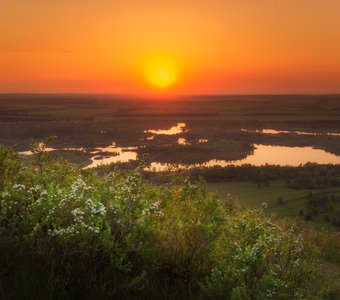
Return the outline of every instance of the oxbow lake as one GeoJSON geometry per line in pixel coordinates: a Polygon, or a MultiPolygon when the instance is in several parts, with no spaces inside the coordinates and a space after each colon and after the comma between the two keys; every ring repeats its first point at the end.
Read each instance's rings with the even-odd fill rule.
{"type": "Polygon", "coordinates": [[[321,164],[340,164],[340,156],[335,155],[319,149],[315,149],[311,147],[295,147],[275,146],[256,144],[254,152],[243,159],[231,161],[219,160],[214,159],[200,164],[168,164],[153,162],[148,169],[158,171],[164,171],[173,168],[205,168],[217,166],[224,167],[233,165],[238,166],[249,164],[256,166],[263,166],[267,164],[271,165],[288,166],[297,166],[311,162],[321,164]]]}

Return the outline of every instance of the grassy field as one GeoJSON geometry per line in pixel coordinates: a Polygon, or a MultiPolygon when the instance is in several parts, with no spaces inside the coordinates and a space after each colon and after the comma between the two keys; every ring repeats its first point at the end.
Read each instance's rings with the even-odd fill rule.
{"type": "MultiPolygon", "coordinates": [[[[275,181],[270,181],[268,186],[264,186],[258,187],[258,185],[251,182],[228,182],[208,183],[208,189],[215,192],[223,198],[231,197],[239,202],[243,206],[247,208],[260,208],[263,202],[267,204],[267,208],[266,210],[269,214],[274,213],[282,217],[301,218],[300,211],[307,209],[308,195],[311,193],[318,195],[328,195],[332,194],[336,195],[340,195],[340,189],[330,188],[324,190],[306,189],[294,189],[287,187],[285,182],[280,180],[275,181]],[[279,204],[278,198],[282,196],[283,204],[279,204]]],[[[318,227],[333,228],[330,222],[326,222],[323,214],[319,214],[313,219],[313,223],[318,227]]],[[[335,210],[340,209],[339,203],[336,203],[335,210]]]]}

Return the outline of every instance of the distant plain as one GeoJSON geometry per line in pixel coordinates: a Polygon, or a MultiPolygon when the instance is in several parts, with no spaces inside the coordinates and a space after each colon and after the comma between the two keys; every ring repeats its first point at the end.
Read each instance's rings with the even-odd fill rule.
{"type": "MultiPolygon", "coordinates": [[[[72,162],[86,166],[90,164],[94,149],[114,145],[126,151],[124,147],[134,147],[138,160],[120,164],[127,168],[134,168],[141,160],[145,163],[200,164],[212,160],[234,161],[245,158],[254,151],[254,144],[294,147],[310,147],[340,156],[340,136],[326,133],[340,133],[340,95],[310,95],[202,96],[178,96],[166,97],[123,95],[93,95],[1,94],[0,99],[0,144],[13,147],[19,151],[28,151],[31,140],[42,141],[49,136],[56,136],[49,146],[59,150],[51,152],[51,155],[60,155],[72,162]],[[178,134],[168,135],[161,134],[154,137],[147,130],[166,130],[180,123],[185,123],[185,129],[178,134]],[[289,133],[269,134],[261,132],[262,128],[288,132],[289,133]],[[306,132],[311,134],[295,134],[296,131],[306,132]],[[180,137],[185,144],[178,143],[180,137]]],[[[268,203],[268,213],[276,212],[279,216],[302,217],[300,210],[306,210],[307,197],[309,193],[339,195],[340,187],[329,186],[313,189],[293,189],[285,184],[285,178],[269,182],[269,186],[258,187],[254,182],[254,178],[245,181],[238,178],[231,180],[220,179],[217,183],[208,183],[210,190],[216,191],[223,196],[229,194],[243,205],[249,207],[260,207],[262,202],[268,203]],[[278,197],[282,197],[284,204],[278,204],[278,197]]],[[[313,221],[323,227],[332,228],[332,220],[325,221],[325,212],[313,217],[313,221]]],[[[116,155],[113,150],[109,153],[103,151],[96,159],[116,155]]],[[[336,218],[339,205],[335,204],[330,218],[336,218]]],[[[334,172],[330,175],[334,179],[340,179],[340,173],[334,172]]]]}

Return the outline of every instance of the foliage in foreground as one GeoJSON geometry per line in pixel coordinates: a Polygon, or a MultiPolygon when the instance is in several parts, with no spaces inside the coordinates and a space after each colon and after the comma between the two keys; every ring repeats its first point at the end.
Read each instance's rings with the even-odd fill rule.
{"type": "Polygon", "coordinates": [[[51,160],[40,145],[35,145],[33,160],[21,162],[11,149],[0,148],[0,299],[72,299],[79,298],[108,299],[250,299],[337,299],[339,292],[340,240],[336,234],[317,231],[289,221],[265,217],[261,210],[245,210],[240,208],[230,199],[220,200],[213,194],[207,192],[203,180],[193,183],[185,178],[175,177],[170,184],[157,186],[143,180],[138,170],[126,174],[117,170],[102,178],[91,171],[78,169],[61,160],[51,160]]]}

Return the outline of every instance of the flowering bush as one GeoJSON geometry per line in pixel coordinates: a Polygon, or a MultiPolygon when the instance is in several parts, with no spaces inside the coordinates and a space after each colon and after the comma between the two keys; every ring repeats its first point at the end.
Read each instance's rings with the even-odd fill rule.
{"type": "Polygon", "coordinates": [[[230,199],[220,199],[208,192],[203,181],[192,183],[187,178],[177,177],[170,184],[159,186],[146,182],[138,170],[126,173],[116,170],[104,178],[91,171],[77,168],[60,159],[51,160],[40,145],[34,149],[33,160],[20,160],[11,149],[0,148],[0,298],[64,299],[85,298],[161,299],[195,299],[199,298],[224,299],[326,299],[337,299],[339,283],[339,256],[325,247],[339,246],[339,237],[330,233],[323,235],[293,222],[266,217],[261,210],[255,211],[242,209],[230,199]]]}
{"type": "Polygon", "coordinates": [[[313,288],[305,282],[303,276],[315,273],[310,263],[313,263],[306,256],[304,238],[295,225],[273,223],[264,216],[261,211],[247,211],[237,213],[229,219],[229,225],[224,233],[220,236],[219,245],[215,250],[219,250],[215,254],[215,265],[207,279],[205,286],[208,291],[216,296],[222,293],[233,299],[306,299],[308,291],[313,288]]]}

